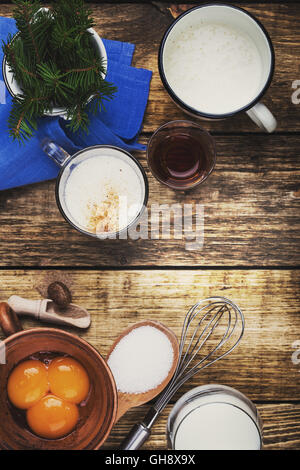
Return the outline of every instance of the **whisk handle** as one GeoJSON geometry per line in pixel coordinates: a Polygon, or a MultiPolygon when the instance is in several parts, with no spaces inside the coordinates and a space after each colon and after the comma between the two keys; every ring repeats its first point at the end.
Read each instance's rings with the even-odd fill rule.
{"type": "Polygon", "coordinates": [[[136,450],[140,448],[146,441],[149,437],[151,433],[150,429],[147,427],[142,423],[133,426],[131,430],[124,440],[121,444],[120,449],[125,450],[136,450]]]}
{"type": "Polygon", "coordinates": [[[155,407],[151,407],[141,423],[134,425],[130,432],[120,445],[120,449],[125,450],[136,450],[140,448],[146,441],[149,437],[151,433],[151,428],[154,423],[158,417],[160,413],[155,407]]]}

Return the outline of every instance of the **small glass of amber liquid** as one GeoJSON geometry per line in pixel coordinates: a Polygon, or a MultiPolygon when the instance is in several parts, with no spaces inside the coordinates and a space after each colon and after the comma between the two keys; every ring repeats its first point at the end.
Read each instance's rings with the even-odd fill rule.
{"type": "Polygon", "coordinates": [[[215,142],[211,135],[194,122],[183,120],[177,120],[165,124],[155,131],[148,144],[147,153],[148,165],[152,173],[157,180],[171,188],[181,190],[188,190],[204,182],[213,170],[215,164],[216,158],[215,142]]]}

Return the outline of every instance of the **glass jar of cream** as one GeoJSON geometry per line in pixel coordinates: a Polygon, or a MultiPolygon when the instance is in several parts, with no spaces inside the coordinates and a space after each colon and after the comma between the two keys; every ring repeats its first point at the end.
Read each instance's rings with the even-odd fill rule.
{"type": "Polygon", "coordinates": [[[258,450],[262,448],[262,424],[257,409],[249,399],[237,390],[226,386],[213,384],[194,388],[182,396],[175,404],[168,418],[167,429],[168,444],[169,448],[177,450],[258,450]]]}

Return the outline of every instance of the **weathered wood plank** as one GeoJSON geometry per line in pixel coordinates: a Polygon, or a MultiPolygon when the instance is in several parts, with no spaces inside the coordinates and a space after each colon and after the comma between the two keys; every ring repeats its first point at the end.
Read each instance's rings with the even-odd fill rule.
{"type": "Polygon", "coordinates": [[[171,232],[171,239],[125,240],[101,241],[90,239],[78,233],[67,224],[61,216],[56,206],[53,182],[43,183],[0,193],[0,266],[42,265],[113,266],[146,265],[218,265],[222,266],[257,265],[299,265],[300,260],[299,225],[299,160],[298,155],[300,136],[246,136],[217,136],[217,164],[215,170],[203,186],[188,193],[176,192],[167,188],[156,181],[148,171],[145,155],[140,152],[137,156],[148,173],[150,186],[149,208],[153,203],[162,204],[184,203],[191,204],[204,204],[204,245],[202,250],[186,251],[185,239],[175,240],[171,232]]]}
{"type": "MultiPolygon", "coordinates": [[[[291,356],[296,347],[293,343],[300,339],[300,299],[299,292],[300,270],[274,270],[205,270],[131,271],[76,271],[58,272],[58,276],[67,275],[72,284],[74,302],[81,304],[89,310],[92,315],[92,327],[86,332],[79,332],[105,356],[117,335],[132,323],[144,319],[156,319],[164,323],[180,335],[183,318],[188,309],[198,300],[213,295],[223,295],[235,301],[243,310],[246,320],[246,333],[241,343],[231,356],[203,371],[182,389],[186,391],[189,387],[206,383],[222,383],[236,387],[248,394],[251,399],[262,401],[296,401],[300,399],[299,390],[300,381],[299,366],[293,364],[291,356]]],[[[0,293],[2,301],[14,294],[36,298],[40,298],[35,288],[47,274],[43,271],[1,270],[0,275],[0,293]]],[[[25,320],[23,326],[28,327],[34,324],[31,320],[25,320]]]]}
{"type": "MultiPolygon", "coordinates": [[[[157,271],[44,271],[0,270],[0,290],[1,300],[6,300],[12,293],[39,299],[36,287],[45,282],[45,277],[56,276],[71,284],[74,302],[85,306],[92,314],[92,324],[89,330],[79,334],[93,345],[105,356],[117,335],[130,324],[143,319],[154,319],[163,322],[179,335],[184,314],[197,300],[212,295],[224,295],[237,303],[245,313],[246,325],[245,336],[237,349],[228,357],[202,372],[185,384],[173,399],[172,403],[193,386],[209,383],[221,383],[237,388],[258,403],[263,418],[266,448],[278,449],[300,448],[299,366],[292,362],[292,354],[296,349],[295,341],[299,341],[300,327],[300,301],[299,290],[300,272],[283,270],[247,270],[157,271]]],[[[135,409],[126,414],[116,426],[105,448],[116,448],[131,426],[143,416],[147,407],[135,409]]],[[[165,425],[171,405],[169,405],[153,429],[153,435],[146,447],[153,449],[166,448],[165,425]]],[[[31,320],[23,320],[23,327],[28,328],[39,324],[31,320]]]]}
{"type": "MultiPolygon", "coordinates": [[[[132,42],[136,44],[134,65],[151,69],[154,73],[152,80],[150,98],[145,118],[144,131],[151,132],[167,120],[186,117],[170,100],[161,83],[157,67],[157,54],[160,41],[166,29],[176,15],[190,5],[175,6],[171,3],[159,2],[130,4],[106,3],[92,4],[98,32],[104,37],[117,40],[132,42]]],[[[276,68],[273,83],[264,100],[277,117],[278,121],[278,131],[300,131],[300,122],[299,118],[300,104],[296,105],[291,102],[292,88],[292,82],[300,79],[300,4],[296,2],[287,4],[269,3],[260,4],[246,3],[242,2],[242,6],[261,20],[269,32],[274,44],[276,56],[276,68]]],[[[260,132],[246,115],[239,115],[233,119],[210,123],[205,121],[205,127],[214,131],[231,132],[241,131],[260,132]]],[[[0,5],[0,15],[10,16],[12,9],[11,4],[0,5]]]]}

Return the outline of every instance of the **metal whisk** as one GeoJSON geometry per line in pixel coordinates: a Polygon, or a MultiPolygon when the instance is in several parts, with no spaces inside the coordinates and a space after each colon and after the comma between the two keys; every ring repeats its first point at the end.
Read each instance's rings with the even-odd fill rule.
{"type": "Polygon", "coordinates": [[[239,343],[243,335],[245,324],[244,317],[239,307],[229,300],[223,297],[212,297],[201,301],[194,305],[188,312],[184,320],[181,336],[179,350],[179,357],[178,364],[172,379],[165,389],[158,397],[156,401],[140,424],[135,425],[120,446],[121,449],[130,450],[135,450],[140,448],[150,435],[152,426],[162,411],[179,388],[189,379],[200,371],[208,367],[232,352],[239,343]]]}

